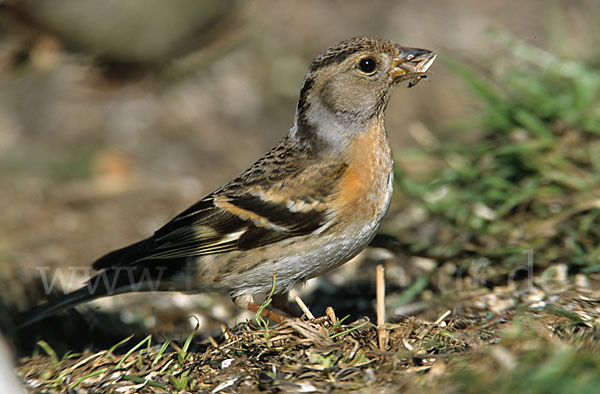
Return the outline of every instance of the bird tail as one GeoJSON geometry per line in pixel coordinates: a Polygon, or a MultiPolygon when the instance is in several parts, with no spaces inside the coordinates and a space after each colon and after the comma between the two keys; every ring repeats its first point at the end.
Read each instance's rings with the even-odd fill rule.
{"type": "Polygon", "coordinates": [[[38,306],[26,312],[19,320],[16,329],[20,329],[44,319],[57,313],[74,307],[80,304],[102,296],[107,294],[94,292],[90,292],[89,287],[85,286],[81,288],[65,295],[57,299],[38,306]]]}
{"type": "Polygon", "coordinates": [[[135,276],[130,282],[125,275],[119,275],[119,270],[111,269],[106,270],[91,278],[86,285],[79,289],[65,295],[57,299],[43,304],[33,308],[22,315],[18,322],[16,329],[20,329],[44,319],[62,311],[72,308],[80,304],[99,298],[110,295],[114,295],[132,291],[137,291],[140,286],[135,284],[135,276]]]}
{"type": "Polygon", "coordinates": [[[16,329],[23,328],[64,310],[72,308],[78,305],[101,297],[115,295],[129,292],[150,291],[163,291],[161,284],[163,273],[168,270],[164,262],[150,262],[143,266],[119,267],[111,267],[104,270],[89,280],[85,286],[53,301],[48,302],[32,309],[24,314],[18,321],[16,329]]]}

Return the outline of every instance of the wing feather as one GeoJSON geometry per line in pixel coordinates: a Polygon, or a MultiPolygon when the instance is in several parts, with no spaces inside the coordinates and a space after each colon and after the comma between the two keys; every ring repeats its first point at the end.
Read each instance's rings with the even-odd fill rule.
{"type": "Polygon", "coordinates": [[[148,264],[152,261],[170,261],[182,263],[193,257],[237,250],[249,250],[293,237],[309,234],[327,223],[330,214],[322,202],[335,191],[347,166],[339,163],[324,167],[308,167],[302,164],[309,153],[296,150],[286,151],[289,145],[284,141],[236,179],[188,208],[162,227],[151,237],[105,255],[94,263],[93,268],[99,270],[117,266],[129,266],[139,264],[148,264]],[[270,195],[277,195],[278,199],[269,199],[270,195]],[[306,189],[313,193],[303,193],[306,189]],[[264,191],[275,191],[275,194],[264,191]]]}

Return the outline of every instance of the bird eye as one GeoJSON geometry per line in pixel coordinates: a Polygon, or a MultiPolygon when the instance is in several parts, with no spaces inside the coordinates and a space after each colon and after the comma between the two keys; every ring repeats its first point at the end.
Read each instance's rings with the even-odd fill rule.
{"type": "Polygon", "coordinates": [[[366,57],[366,58],[361,59],[358,64],[358,67],[359,71],[365,74],[370,75],[374,73],[376,69],[377,64],[376,60],[370,57],[366,57]]]}

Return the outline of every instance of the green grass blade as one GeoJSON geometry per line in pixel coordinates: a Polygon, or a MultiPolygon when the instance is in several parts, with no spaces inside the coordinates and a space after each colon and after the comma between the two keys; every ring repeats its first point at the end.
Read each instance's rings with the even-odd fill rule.
{"type": "Polygon", "coordinates": [[[124,355],[116,366],[115,369],[119,369],[128,357],[134,352],[146,343],[150,343],[152,335],[149,335],[146,337],[132,348],[124,355]]]}

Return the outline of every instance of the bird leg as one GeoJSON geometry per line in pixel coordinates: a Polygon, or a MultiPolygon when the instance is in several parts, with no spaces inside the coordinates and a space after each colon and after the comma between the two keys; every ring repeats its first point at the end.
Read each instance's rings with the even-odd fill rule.
{"type": "MultiPolygon", "coordinates": [[[[252,295],[247,294],[235,297],[234,302],[237,306],[241,308],[249,311],[255,313],[259,312],[260,305],[256,304],[253,299],[252,295]]],[[[263,308],[260,315],[278,323],[280,323],[288,319],[288,318],[282,315],[272,311],[266,308],[263,308]]]]}
{"type": "Polygon", "coordinates": [[[293,317],[299,318],[303,314],[298,312],[298,309],[294,308],[292,304],[289,301],[288,293],[283,293],[279,294],[274,294],[272,297],[272,303],[273,307],[293,317]]]}

